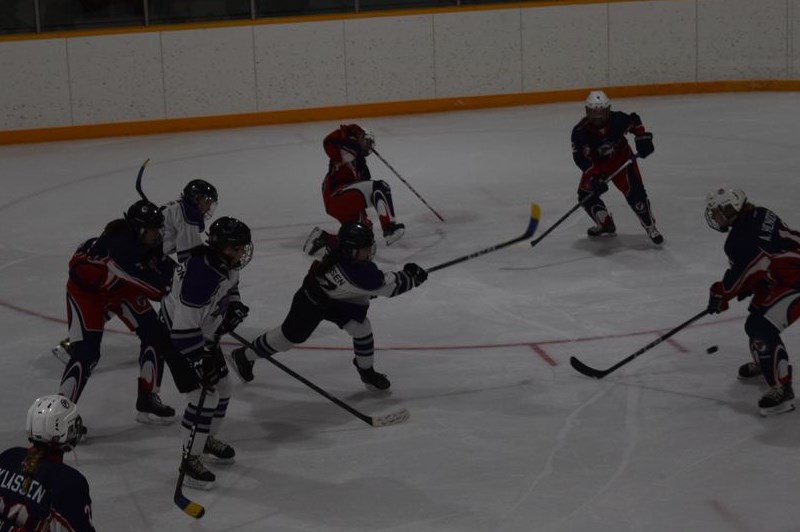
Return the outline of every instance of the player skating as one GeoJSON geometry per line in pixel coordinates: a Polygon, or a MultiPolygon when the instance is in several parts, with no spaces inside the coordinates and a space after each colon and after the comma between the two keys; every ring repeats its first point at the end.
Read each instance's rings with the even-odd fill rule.
{"type": "MultiPolygon", "coordinates": [[[[574,163],[582,170],[577,199],[581,201],[592,195],[582,206],[596,224],[586,231],[590,237],[615,234],[616,228],[612,216],[600,196],[608,190],[605,180],[633,156],[626,134],[634,135],[638,157],[645,158],[654,152],[652,133],[647,133],[638,114],[611,110],[610,103],[604,91],[591,91],[585,102],[586,116],[573,128],[571,138],[574,163]]],[[[650,239],[656,244],[663,243],[663,237],[656,226],[637,162],[634,160],[628,167],[611,180],[624,195],[627,202],[636,214],[650,239]]]]}
{"type": "MultiPolygon", "coordinates": [[[[325,152],[329,158],[329,168],[322,185],[323,200],[326,212],[342,224],[358,222],[372,228],[366,209],[373,208],[377,211],[380,226],[387,245],[391,245],[403,236],[404,224],[396,222],[390,186],[383,180],[372,180],[365,158],[372,152],[375,137],[356,124],[347,124],[340,127],[326,136],[323,142],[325,152]]],[[[322,249],[333,245],[335,236],[316,227],[308,237],[303,248],[306,253],[313,255],[322,249]]]]}
{"type": "Polygon", "coordinates": [[[422,284],[427,278],[427,271],[413,263],[406,264],[401,272],[382,272],[372,260],[375,252],[375,239],[371,228],[358,222],[351,222],[343,225],[338,233],[335,247],[319,261],[315,261],[295,294],[288,314],[281,325],[266,332],[252,342],[261,352],[253,353],[242,347],[232,351],[233,367],[244,382],[253,380],[253,365],[258,356],[268,356],[287,350],[306,341],[323,320],[330,321],[346,331],[352,337],[355,356],[353,361],[361,380],[369,389],[386,390],[391,386],[386,375],[374,370],[374,342],[371,324],[367,316],[371,297],[394,297],[422,284]]]}
{"type": "Polygon", "coordinates": [[[729,232],[723,247],[730,264],[722,279],[711,286],[708,307],[709,313],[719,313],[728,309],[728,301],[735,297],[741,300],[751,296],[749,315],[745,323],[745,331],[749,338],[749,349],[753,360],[739,367],[739,379],[748,379],[762,375],[770,388],[758,403],[761,414],[766,416],[793,410],[792,370],[780,333],[800,317],[800,232],[792,230],[771,210],[753,205],[741,190],[719,189],[708,194],[705,215],[709,226],[718,231],[729,232]]]}

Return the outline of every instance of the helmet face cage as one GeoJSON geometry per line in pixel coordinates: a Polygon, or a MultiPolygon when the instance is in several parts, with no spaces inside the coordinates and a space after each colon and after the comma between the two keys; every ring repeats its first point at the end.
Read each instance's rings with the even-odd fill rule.
{"type": "Polygon", "coordinates": [[[358,142],[364,156],[368,156],[374,145],[374,135],[372,132],[364,130],[362,127],[356,124],[342,125],[342,127],[346,136],[358,142]]]}
{"type": "Polygon", "coordinates": [[[603,91],[592,91],[587,97],[585,103],[586,116],[593,125],[599,126],[605,124],[608,119],[611,107],[609,99],[603,91]]]}
{"type": "Polygon", "coordinates": [[[350,260],[355,260],[360,250],[365,249],[370,249],[368,256],[359,260],[373,260],[376,250],[376,245],[374,235],[372,229],[361,223],[356,222],[343,225],[338,234],[337,239],[339,248],[350,260]]]}
{"type": "Polygon", "coordinates": [[[706,198],[706,203],[705,216],[707,223],[711,228],[721,232],[727,232],[730,226],[739,214],[747,200],[746,196],[743,191],[736,189],[723,189],[721,188],[708,194],[706,198]]]}
{"type": "Polygon", "coordinates": [[[206,202],[208,205],[207,211],[203,213],[206,220],[212,219],[218,200],[218,193],[215,187],[206,181],[201,179],[196,179],[189,182],[184,188],[182,195],[183,198],[192,203],[200,209],[200,202],[206,202]]]}
{"type": "Polygon", "coordinates": [[[82,434],[82,420],[77,411],[76,405],[66,398],[59,395],[51,395],[38,398],[29,409],[26,424],[26,429],[29,441],[46,444],[65,452],[75,447],[81,438],[82,434]]]}
{"type": "Polygon", "coordinates": [[[228,264],[231,269],[241,269],[249,263],[252,259],[254,247],[251,238],[251,232],[248,226],[242,222],[232,217],[221,217],[214,222],[209,229],[207,242],[209,246],[216,250],[220,255],[228,264]],[[243,248],[243,252],[241,257],[233,262],[228,251],[231,248],[243,248]]]}

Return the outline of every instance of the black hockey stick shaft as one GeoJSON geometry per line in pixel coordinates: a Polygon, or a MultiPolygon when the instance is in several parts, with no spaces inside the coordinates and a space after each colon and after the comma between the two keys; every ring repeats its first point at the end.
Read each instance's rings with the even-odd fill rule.
{"type": "Polygon", "coordinates": [[[440,221],[445,222],[444,218],[434,209],[430,206],[426,200],[403,178],[374,148],[373,147],[372,151],[389,169],[392,173],[406,185],[431,211],[440,221]]]}
{"type": "Polygon", "coordinates": [[[149,200],[143,191],[141,183],[145,169],[148,164],[150,160],[149,158],[144,161],[139,170],[136,181],[136,190],[143,200],[148,201],[149,200]]]}
{"type": "Polygon", "coordinates": [[[259,349],[258,347],[235,332],[229,332],[228,334],[246,347],[250,349],[283,371],[335,404],[371,426],[377,426],[374,422],[372,417],[361,412],[340,399],[334,396],[301,375],[273,358],[273,357],[259,349]]]}
{"type": "MultiPolygon", "coordinates": [[[[202,518],[205,513],[205,508],[201,505],[191,500],[184,496],[182,488],[186,470],[186,463],[193,447],[198,427],[199,419],[193,423],[189,436],[187,448],[183,450],[179,472],[174,495],[174,502],[182,511],[188,515],[197,519],[202,518]]],[[[207,389],[202,387],[198,401],[197,410],[199,415],[203,408],[207,393],[207,389]]]]}
{"type": "MultiPolygon", "coordinates": [[[[592,192],[576,204],[538,237],[529,243],[532,247],[538,244],[542,240],[551,232],[568,218],[573,213],[580,208],[594,196],[592,192]]],[[[635,154],[630,158],[609,176],[602,183],[606,183],[610,181],[629,166],[638,158],[638,154],[635,154]]]]}
{"type": "Polygon", "coordinates": [[[530,238],[535,233],[540,217],[540,206],[534,202],[531,206],[531,214],[528,226],[524,234],[512,239],[496,245],[488,247],[478,251],[471,253],[432,267],[425,270],[429,273],[478,257],[504,248],[530,238]]]}
{"type": "Polygon", "coordinates": [[[573,356],[570,359],[570,363],[573,368],[584,375],[594,378],[600,379],[613,372],[636,358],[701,318],[708,314],[708,310],[706,309],[691,318],[667,332],[629,356],[610,367],[604,370],[599,370],[588,366],[573,356]]]}

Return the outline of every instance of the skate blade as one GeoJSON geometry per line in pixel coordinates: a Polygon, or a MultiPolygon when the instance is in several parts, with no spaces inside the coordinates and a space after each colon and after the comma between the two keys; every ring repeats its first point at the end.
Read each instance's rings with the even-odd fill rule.
{"type": "Polygon", "coordinates": [[[170,425],[175,421],[175,417],[161,417],[151,413],[142,412],[138,412],[136,417],[136,421],[143,424],[162,426],[170,425]]]}
{"type": "Polygon", "coordinates": [[[68,352],[62,347],[59,345],[51,349],[52,354],[61,362],[66,365],[70,360],[70,356],[68,352]]]}
{"type": "Polygon", "coordinates": [[[213,489],[214,481],[203,481],[192,478],[188,476],[184,477],[183,485],[189,488],[191,488],[206,491],[213,489]]]}
{"type": "Polygon", "coordinates": [[[235,457],[229,458],[221,458],[209,453],[204,453],[200,456],[202,460],[207,463],[212,463],[220,465],[230,465],[235,463],[235,457]]]}
{"type": "Polygon", "coordinates": [[[786,402],[771,408],[760,408],[759,412],[762,417],[767,417],[781,414],[790,412],[795,410],[795,405],[791,402],[786,402]]]}

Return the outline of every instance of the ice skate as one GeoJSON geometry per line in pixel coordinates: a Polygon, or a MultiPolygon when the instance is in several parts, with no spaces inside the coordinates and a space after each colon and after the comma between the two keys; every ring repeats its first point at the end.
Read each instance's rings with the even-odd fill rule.
{"type": "Polygon", "coordinates": [[[234,463],[235,451],[230,445],[216,438],[212,435],[209,435],[207,439],[203,452],[203,459],[220,464],[230,464],[234,463]]]}
{"type": "Polygon", "coordinates": [[[240,347],[233,350],[229,356],[234,372],[241,381],[245,383],[250,382],[254,379],[253,368],[254,362],[247,359],[245,355],[246,347],[240,347]]]}
{"type": "Polygon", "coordinates": [[[384,391],[390,388],[391,384],[386,375],[375,371],[374,368],[362,369],[358,364],[356,359],[353,359],[353,363],[358,371],[361,381],[364,383],[368,390],[375,391],[384,391]]]}
{"type": "Polygon", "coordinates": [[[760,365],[755,362],[750,361],[744,364],[739,367],[738,372],[738,380],[747,380],[754,377],[761,376],[763,372],[762,371],[760,365]]]}
{"type": "Polygon", "coordinates": [[[136,420],[140,423],[158,425],[166,425],[170,424],[174,421],[175,411],[172,407],[163,404],[158,394],[146,391],[143,380],[139,378],[137,402],[136,401],[137,416],[136,420]]]}
{"type": "Polygon", "coordinates": [[[663,243],[664,239],[663,237],[654,224],[648,227],[645,227],[646,233],[653,243],[659,245],[663,243]]]}
{"type": "Polygon", "coordinates": [[[215,475],[205,467],[199,456],[195,455],[189,455],[183,463],[185,473],[184,480],[184,485],[196,489],[209,490],[213,487],[215,480],[215,475]]]}
{"type": "Polygon", "coordinates": [[[303,251],[307,254],[311,256],[315,255],[316,253],[325,248],[330,237],[330,234],[322,230],[318,227],[314,227],[303,245],[303,251]]]}
{"type": "Polygon", "coordinates": [[[404,224],[391,221],[386,224],[383,228],[383,235],[385,239],[387,245],[391,245],[397,241],[403,236],[404,232],[404,224]]]}
{"type": "Polygon", "coordinates": [[[794,395],[791,383],[780,384],[770,389],[758,402],[759,410],[760,415],[764,417],[783,413],[791,411],[795,409],[793,401],[794,395]]]}
{"type": "Polygon", "coordinates": [[[616,233],[616,228],[614,222],[609,217],[605,223],[596,225],[587,229],[587,235],[590,237],[598,237],[604,235],[614,236],[616,233]]]}
{"type": "Polygon", "coordinates": [[[70,361],[71,357],[71,346],[69,338],[64,338],[59,344],[54,347],[51,351],[56,358],[63,363],[66,364],[70,361]]]}

